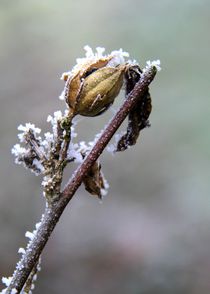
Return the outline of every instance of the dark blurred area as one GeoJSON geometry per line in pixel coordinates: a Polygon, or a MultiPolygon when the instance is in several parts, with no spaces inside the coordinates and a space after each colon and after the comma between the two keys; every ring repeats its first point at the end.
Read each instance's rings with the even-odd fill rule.
{"type": "MultiPolygon", "coordinates": [[[[150,89],[153,100],[153,111],[150,118],[151,128],[144,130],[136,146],[115,156],[105,152],[101,158],[103,171],[110,185],[109,192],[101,204],[96,198],[92,197],[81,187],[64,213],[43,253],[42,271],[40,272],[34,293],[73,293],[112,294],[116,293],[149,294],[203,294],[210,293],[210,170],[209,166],[210,154],[210,137],[209,132],[210,110],[209,83],[210,53],[210,1],[202,0],[173,1],[169,0],[151,1],[134,0],[126,1],[116,0],[100,2],[95,0],[47,1],[0,0],[0,69],[1,73],[0,86],[0,131],[1,135],[0,148],[0,276],[11,276],[19,257],[17,252],[18,248],[26,245],[25,231],[33,231],[35,223],[39,221],[44,209],[44,200],[41,194],[41,178],[35,176],[21,166],[16,166],[10,149],[17,141],[17,127],[20,123],[31,122],[44,131],[48,130],[47,115],[65,107],[64,103],[58,99],[64,85],[60,78],[62,72],[70,69],[75,63],[75,58],[84,56],[83,46],[87,44],[93,48],[104,45],[107,53],[122,47],[144,67],[146,60],[161,59],[162,70],[157,76],[150,89]]],[[[112,109],[107,113],[97,118],[81,119],[77,128],[81,138],[92,140],[95,133],[99,131],[114,113],[112,109]]],[[[122,97],[115,102],[115,110],[122,102],[122,97]]],[[[72,172],[72,169],[66,172],[66,180],[72,172]]]]}

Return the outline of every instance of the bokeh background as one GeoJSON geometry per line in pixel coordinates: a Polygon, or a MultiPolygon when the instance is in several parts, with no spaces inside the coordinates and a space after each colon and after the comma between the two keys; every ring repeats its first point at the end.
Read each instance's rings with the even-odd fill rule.
{"type": "MultiPolygon", "coordinates": [[[[15,165],[10,149],[17,141],[17,127],[20,123],[33,122],[47,132],[49,126],[46,121],[46,116],[59,109],[64,110],[66,105],[58,99],[63,87],[60,75],[75,64],[75,59],[84,55],[83,46],[88,44],[92,47],[104,46],[108,52],[122,47],[126,51],[144,67],[146,60],[161,59],[162,69],[151,86],[153,109],[150,119],[152,127],[143,131],[138,144],[130,150],[113,156],[105,152],[101,159],[104,173],[110,185],[108,196],[101,203],[95,198],[88,195],[82,186],[78,191],[63,215],[43,253],[42,271],[39,276],[34,293],[52,293],[103,294],[108,293],[157,294],[176,293],[205,294],[210,292],[210,137],[209,133],[210,111],[209,78],[210,58],[210,2],[206,0],[159,0],[101,1],[93,0],[47,1],[0,0],[0,135],[0,276],[11,276],[18,258],[17,248],[26,246],[25,232],[33,230],[35,222],[38,222],[44,209],[44,202],[41,192],[41,178],[35,176],[21,166],[15,165]]],[[[81,119],[78,125],[79,138],[91,140],[109,119],[123,100],[121,96],[109,112],[98,118],[81,119]]],[[[66,174],[67,179],[72,170],[68,170],[66,174]]]]}

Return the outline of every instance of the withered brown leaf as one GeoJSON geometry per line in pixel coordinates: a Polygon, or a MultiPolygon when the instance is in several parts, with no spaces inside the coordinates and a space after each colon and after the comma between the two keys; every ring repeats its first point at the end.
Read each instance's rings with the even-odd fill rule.
{"type": "MultiPolygon", "coordinates": [[[[116,152],[117,151],[122,151],[126,150],[129,146],[135,145],[138,138],[141,130],[150,125],[148,119],[152,109],[151,98],[148,88],[144,95],[130,112],[128,116],[128,124],[126,133],[121,137],[117,144],[116,152]]],[[[133,89],[135,85],[139,80],[142,72],[138,65],[131,67],[130,67],[126,73],[125,73],[126,85],[126,95],[128,95],[133,89]]]]}
{"type": "Polygon", "coordinates": [[[101,164],[98,162],[100,161],[96,161],[91,167],[84,179],[83,182],[86,190],[91,194],[97,196],[101,199],[102,197],[102,189],[105,189],[105,181],[103,175],[101,171],[101,164]]]}

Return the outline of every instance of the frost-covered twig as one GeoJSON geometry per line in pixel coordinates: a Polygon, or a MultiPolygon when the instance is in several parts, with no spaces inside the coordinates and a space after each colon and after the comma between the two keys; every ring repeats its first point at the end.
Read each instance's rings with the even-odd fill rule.
{"type": "MultiPolygon", "coordinates": [[[[33,233],[26,232],[26,236],[30,239],[26,249],[21,248],[22,258],[18,263],[12,277],[3,280],[7,287],[1,293],[31,293],[36,274],[39,269],[39,262],[41,253],[44,248],[46,243],[66,206],[72,198],[79,186],[83,182],[87,191],[99,197],[103,195],[107,185],[100,170],[100,166],[98,159],[116,131],[130,112],[138,104],[141,110],[138,122],[141,126],[135,135],[135,141],[139,134],[139,132],[144,126],[145,114],[147,110],[144,106],[145,104],[145,95],[148,95],[148,87],[155,75],[158,68],[156,64],[152,63],[143,71],[139,72],[139,67],[135,65],[124,65],[120,70],[119,66],[113,67],[113,64],[107,68],[107,62],[113,62],[116,66],[115,54],[102,58],[98,49],[99,59],[90,60],[94,66],[92,69],[89,64],[84,64],[89,67],[80,69],[81,79],[77,80],[71,90],[74,92],[76,84],[80,93],[76,93],[75,100],[69,90],[73,78],[78,76],[78,67],[74,68],[76,74],[69,80],[71,74],[67,73],[64,77],[66,80],[66,88],[65,92],[67,101],[71,110],[63,115],[59,112],[55,112],[54,117],[49,116],[47,121],[51,122],[53,129],[53,134],[49,133],[45,133],[45,140],[37,136],[41,131],[32,124],[27,124],[18,128],[24,133],[19,135],[20,141],[26,144],[26,148],[19,145],[15,145],[12,151],[16,158],[16,163],[22,163],[37,174],[43,174],[44,195],[47,201],[45,212],[33,233]],[[72,140],[74,136],[74,132],[73,117],[77,114],[92,116],[102,113],[109,105],[113,103],[112,99],[115,97],[122,85],[121,77],[115,75],[116,73],[121,75],[121,71],[129,75],[127,83],[129,90],[125,91],[130,94],[128,94],[125,101],[108,125],[102,132],[95,143],[88,146],[84,143],[74,144],[72,140]],[[64,168],[69,161],[75,161],[81,163],[68,182],[62,192],[60,189],[64,168]],[[95,96],[95,88],[97,88],[97,93],[103,93],[104,101],[99,94],[95,96]],[[90,75],[95,71],[95,66],[100,68],[94,76],[90,75]],[[108,81],[111,74],[112,80],[108,81]],[[78,85],[78,81],[84,84],[78,85]],[[83,96],[83,100],[79,100],[83,96]]],[[[135,142],[123,138],[125,150],[129,145],[133,145],[135,142]]],[[[127,134],[133,131],[133,126],[128,125],[127,134]]]]}
{"type": "Polygon", "coordinates": [[[152,81],[156,73],[156,68],[153,66],[147,69],[143,74],[141,78],[122,106],[111,121],[86,158],[71,178],[61,194],[59,201],[54,203],[51,207],[46,209],[43,219],[32,241],[30,246],[27,250],[14,274],[11,282],[6,292],[6,293],[11,293],[11,291],[14,287],[19,293],[25,283],[30,273],[37,261],[47,241],[59,219],[64,209],[73,196],[79,186],[81,185],[83,178],[87,173],[89,169],[98,158],[116,131],[138,100],[142,98],[149,85],[152,81]]]}

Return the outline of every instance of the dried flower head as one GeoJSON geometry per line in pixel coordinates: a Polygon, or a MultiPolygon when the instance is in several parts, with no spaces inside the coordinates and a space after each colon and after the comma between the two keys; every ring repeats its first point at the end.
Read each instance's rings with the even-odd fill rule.
{"type": "Polygon", "coordinates": [[[77,59],[77,65],[69,72],[63,74],[62,78],[66,83],[63,95],[70,109],[71,116],[74,116],[78,114],[85,116],[95,116],[104,112],[114,101],[114,100],[119,93],[122,87],[125,73],[130,66],[129,62],[125,62],[125,57],[129,56],[127,52],[123,52],[122,49],[115,51],[108,55],[103,55],[104,48],[97,47],[95,55],[90,47],[86,46],[85,48],[86,52],[86,57],[84,58],[77,59]]]}

